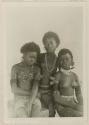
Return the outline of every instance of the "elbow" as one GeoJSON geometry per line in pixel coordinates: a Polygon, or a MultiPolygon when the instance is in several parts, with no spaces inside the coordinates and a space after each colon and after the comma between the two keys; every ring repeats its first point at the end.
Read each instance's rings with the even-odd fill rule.
{"type": "Polygon", "coordinates": [[[11,91],[13,93],[15,93],[15,90],[12,86],[11,91]]]}
{"type": "Polygon", "coordinates": [[[11,87],[11,91],[14,95],[15,94],[17,93],[17,89],[15,87],[11,87]]]}

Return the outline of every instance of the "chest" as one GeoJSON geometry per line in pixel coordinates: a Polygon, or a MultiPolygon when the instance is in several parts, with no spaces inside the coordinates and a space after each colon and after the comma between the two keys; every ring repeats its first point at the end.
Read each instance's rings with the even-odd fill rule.
{"type": "Polygon", "coordinates": [[[18,75],[18,80],[21,81],[28,81],[33,79],[34,77],[34,72],[33,68],[23,67],[24,68],[19,68],[18,75]]]}
{"type": "Polygon", "coordinates": [[[70,75],[69,76],[65,75],[63,75],[60,77],[59,84],[59,88],[72,88],[74,83],[75,83],[75,79],[70,75]]]}
{"type": "Polygon", "coordinates": [[[43,60],[42,60],[40,65],[41,65],[43,75],[44,74],[49,74],[53,72],[56,68],[56,60],[57,60],[56,56],[53,58],[50,57],[50,58],[45,55],[44,54],[43,60]]]}

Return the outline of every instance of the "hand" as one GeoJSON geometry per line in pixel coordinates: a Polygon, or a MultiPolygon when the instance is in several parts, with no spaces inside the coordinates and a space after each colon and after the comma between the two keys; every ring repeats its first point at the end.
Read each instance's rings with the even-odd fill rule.
{"type": "Polygon", "coordinates": [[[27,104],[28,114],[29,118],[31,115],[31,113],[33,101],[32,98],[30,98],[27,104]]]}
{"type": "Polygon", "coordinates": [[[60,96],[60,92],[59,91],[55,91],[54,90],[53,95],[55,101],[58,100],[59,100],[60,96]]]}
{"type": "Polygon", "coordinates": [[[28,102],[28,106],[27,104],[28,108],[28,116],[31,117],[32,106],[32,102],[28,102]]]}
{"type": "Polygon", "coordinates": [[[50,77],[50,80],[54,81],[56,79],[54,77],[50,77]]]}
{"type": "Polygon", "coordinates": [[[36,80],[40,81],[43,77],[39,72],[35,77],[36,80]]]}
{"type": "Polygon", "coordinates": [[[50,84],[50,85],[54,85],[55,81],[55,78],[54,77],[50,77],[50,81],[51,79],[50,84]]]}
{"type": "Polygon", "coordinates": [[[54,82],[52,81],[51,80],[50,85],[54,85],[54,82]]]}

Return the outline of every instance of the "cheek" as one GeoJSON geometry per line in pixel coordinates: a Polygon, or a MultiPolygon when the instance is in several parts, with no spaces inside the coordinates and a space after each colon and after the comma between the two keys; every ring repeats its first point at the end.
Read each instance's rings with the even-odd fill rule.
{"type": "Polygon", "coordinates": [[[36,62],[37,60],[38,59],[33,59],[33,62],[36,62]]]}
{"type": "Polygon", "coordinates": [[[70,59],[68,60],[69,64],[72,64],[72,60],[70,59]]]}
{"type": "Polygon", "coordinates": [[[58,47],[57,46],[57,44],[55,40],[53,43],[54,48],[58,47]]]}
{"type": "Polygon", "coordinates": [[[56,48],[57,47],[53,45],[52,47],[55,51],[56,48]]]}
{"type": "Polygon", "coordinates": [[[36,58],[32,58],[31,60],[34,64],[37,60],[36,58]]]}

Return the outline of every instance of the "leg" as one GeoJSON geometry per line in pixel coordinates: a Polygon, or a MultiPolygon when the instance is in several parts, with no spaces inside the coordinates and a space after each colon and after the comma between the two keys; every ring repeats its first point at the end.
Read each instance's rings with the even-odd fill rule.
{"type": "Polygon", "coordinates": [[[63,117],[82,117],[82,113],[78,111],[68,107],[66,107],[62,110],[63,111],[59,113],[61,113],[63,117]]]}
{"type": "Polygon", "coordinates": [[[24,107],[20,107],[19,109],[18,107],[18,111],[17,109],[15,113],[17,118],[24,118],[28,117],[28,115],[24,107]]]}
{"type": "Polygon", "coordinates": [[[49,104],[49,117],[55,117],[55,109],[53,104],[49,104]]]}
{"type": "Polygon", "coordinates": [[[41,113],[41,103],[39,99],[35,99],[33,104],[32,107],[31,117],[40,117],[41,113]]]}
{"type": "Polygon", "coordinates": [[[21,118],[25,117],[23,118],[28,117],[28,115],[26,107],[26,101],[22,99],[19,98],[19,100],[16,100],[15,105],[15,109],[14,107],[15,111],[15,117],[19,118],[17,117],[21,118]]]}
{"type": "Polygon", "coordinates": [[[59,115],[59,116],[64,117],[81,117],[82,116],[82,112],[80,112],[76,110],[69,107],[65,107],[61,105],[57,104],[56,107],[57,111],[59,115]]]}
{"type": "Polygon", "coordinates": [[[45,93],[47,94],[42,94],[41,99],[42,102],[45,108],[49,109],[49,117],[55,117],[55,113],[54,102],[52,96],[52,94],[50,93],[45,93]]]}

